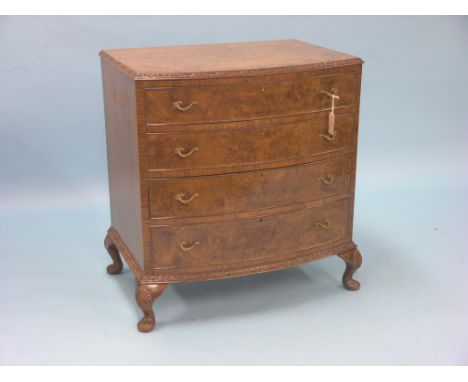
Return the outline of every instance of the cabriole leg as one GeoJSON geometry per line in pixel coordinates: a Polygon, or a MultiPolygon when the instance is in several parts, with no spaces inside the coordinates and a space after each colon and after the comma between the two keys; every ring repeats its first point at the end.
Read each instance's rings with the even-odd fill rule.
{"type": "Polygon", "coordinates": [[[360,283],[352,278],[357,269],[361,266],[362,262],[362,258],[360,252],[355,247],[354,249],[338,254],[338,256],[344,260],[346,264],[346,268],[342,280],[343,284],[346,289],[354,291],[360,289],[360,283]]]}
{"type": "Polygon", "coordinates": [[[110,274],[115,275],[121,273],[123,268],[123,264],[118,250],[114,243],[113,243],[111,238],[109,234],[107,234],[104,241],[104,245],[106,249],[113,261],[113,263],[107,266],[107,273],[110,274]]]}
{"type": "Polygon", "coordinates": [[[169,284],[139,284],[137,280],[136,295],[136,300],[139,306],[142,310],[145,316],[139,321],[138,326],[138,330],[142,332],[150,332],[155,326],[155,318],[152,306],[155,299],[157,298],[165,291],[169,284]]]}

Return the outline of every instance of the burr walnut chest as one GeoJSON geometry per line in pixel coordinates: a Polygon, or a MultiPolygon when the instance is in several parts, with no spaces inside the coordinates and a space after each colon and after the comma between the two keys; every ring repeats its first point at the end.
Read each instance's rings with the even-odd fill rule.
{"type": "Polygon", "coordinates": [[[334,255],[339,256],[347,263],[342,282],[347,289],[356,290],[360,284],[351,277],[361,263],[361,257],[352,239],[353,211],[362,60],[357,57],[295,40],[131,49],[101,50],[109,177],[111,223],[104,244],[114,262],[106,268],[109,274],[121,273],[123,256],[136,278],[136,300],[144,314],[137,327],[145,332],[153,329],[155,322],[152,303],[172,283],[235,277],[282,269],[334,255]]]}

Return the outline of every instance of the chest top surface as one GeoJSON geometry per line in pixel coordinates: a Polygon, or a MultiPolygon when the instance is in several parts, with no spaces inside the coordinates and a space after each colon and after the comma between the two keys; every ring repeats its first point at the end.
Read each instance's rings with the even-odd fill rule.
{"type": "Polygon", "coordinates": [[[137,80],[176,78],[214,78],[218,77],[281,73],[287,71],[294,71],[320,69],[359,64],[364,62],[358,57],[296,40],[271,41],[219,44],[158,47],[102,50],[99,55],[109,61],[128,76],[137,80]]]}

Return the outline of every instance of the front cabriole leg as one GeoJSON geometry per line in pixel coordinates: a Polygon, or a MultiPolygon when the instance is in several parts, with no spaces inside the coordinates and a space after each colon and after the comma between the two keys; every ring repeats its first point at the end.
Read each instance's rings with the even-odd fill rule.
{"type": "Polygon", "coordinates": [[[152,306],[155,299],[157,298],[165,291],[169,284],[144,284],[137,281],[136,294],[136,300],[139,306],[143,310],[144,316],[139,322],[137,327],[139,331],[144,332],[150,332],[155,326],[155,318],[152,306]]]}
{"type": "Polygon", "coordinates": [[[121,273],[123,268],[123,264],[118,250],[114,243],[113,242],[109,234],[107,234],[104,241],[104,245],[107,251],[111,257],[113,261],[113,263],[107,266],[107,273],[110,274],[115,275],[121,273]]]}
{"type": "Polygon", "coordinates": [[[357,269],[361,266],[362,262],[362,258],[360,253],[357,248],[355,248],[341,253],[337,255],[344,260],[346,264],[346,268],[342,280],[343,284],[346,289],[354,291],[360,289],[360,283],[352,278],[357,269]]]}

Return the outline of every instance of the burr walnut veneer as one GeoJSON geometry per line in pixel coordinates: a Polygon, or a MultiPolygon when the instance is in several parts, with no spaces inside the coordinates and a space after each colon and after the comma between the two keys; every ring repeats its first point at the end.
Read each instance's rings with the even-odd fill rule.
{"type": "Polygon", "coordinates": [[[265,42],[153,48],[102,50],[101,55],[106,124],[112,225],[105,239],[105,245],[114,262],[107,269],[112,275],[122,271],[121,253],[136,277],[136,300],[145,314],[137,326],[140,331],[151,331],[155,324],[152,303],[172,283],[242,276],[285,268],[333,255],[339,255],[347,264],[342,283],[347,289],[356,290],[360,284],[351,277],[361,263],[361,257],[352,239],[356,154],[362,59],[295,40],[265,42]]]}

